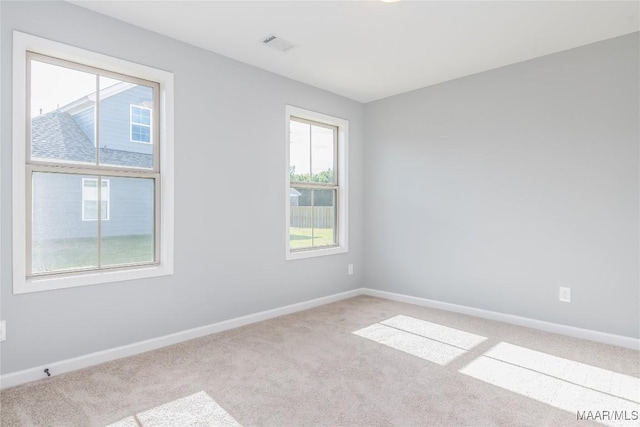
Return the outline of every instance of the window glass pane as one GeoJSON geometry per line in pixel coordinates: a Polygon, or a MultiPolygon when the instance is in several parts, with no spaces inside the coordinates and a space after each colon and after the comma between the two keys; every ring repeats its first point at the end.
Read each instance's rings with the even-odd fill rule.
{"type": "Polygon", "coordinates": [[[102,221],[102,233],[101,244],[102,266],[111,266],[147,262],[153,262],[155,258],[155,249],[154,232],[155,228],[154,205],[154,180],[142,178],[105,177],[109,180],[109,221],[102,221]]]}
{"type": "Polygon", "coordinates": [[[83,206],[83,180],[97,181],[97,177],[52,173],[34,173],[32,177],[33,202],[32,209],[32,273],[35,274],[98,267],[98,221],[83,221],[83,211],[97,218],[97,200],[92,207],[83,206]]]}
{"type": "Polygon", "coordinates": [[[98,205],[97,200],[84,200],[83,203],[83,210],[84,208],[83,216],[83,220],[87,221],[90,220],[97,220],[98,214],[98,205]]]}
{"type": "Polygon", "coordinates": [[[291,187],[289,190],[290,204],[290,249],[297,249],[309,247],[313,246],[312,225],[312,190],[308,189],[291,187]]]}
{"type": "Polygon", "coordinates": [[[131,137],[132,141],[143,142],[147,142],[151,141],[150,127],[136,124],[131,124],[131,137]]]}
{"type": "Polygon", "coordinates": [[[334,172],[334,151],[335,129],[311,125],[311,149],[312,175],[311,179],[313,182],[328,183],[335,183],[334,172]]]}
{"type": "Polygon", "coordinates": [[[152,140],[151,139],[151,128],[149,127],[142,127],[141,130],[141,140],[148,141],[152,140]]]}
{"type": "Polygon", "coordinates": [[[319,190],[315,189],[313,192],[313,247],[330,246],[336,244],[336,211],[335,206],[336,194],[336,190],[319,190]]]}
{"type": "Polygon", "coordinates": [[[290,120],[290,180],[293,182],[309,182],[311,166],[310,160],[311,148],[311,126],[308,124],[290,120]]]}
{"type": "Polygon", "coordinates": [[[31,72],[30,108],[31,122],[31,158],[37,160],[58,161],[95,164],[96,159],[95,142],[95,107],[96,75],[34,60],[30,60],[31,72]]]}
{"type": "Polygon", "coordinates": [[[100,149],[100,163],[106,165],[153,169],[152,117],[152,110],[154,103],[154,93],[151,87],[135,84],[101,76],[100,81],[99,127],[100,149]]]}
{"type": "Polygon", "coordinates": [[[336,190],[321,190],[296,187],[291,187],[289,192],[290,198],[290,249],[298,249],[336,245],[336,211],[335,206],[336,190]]]}
{"type": "Polygon", "coordinates": [[[150,110],[141,107],[135,106],[131,106],[131,122],[134,124],[138,124],[147,126],[151,126],[151,117],[150,110]]]}

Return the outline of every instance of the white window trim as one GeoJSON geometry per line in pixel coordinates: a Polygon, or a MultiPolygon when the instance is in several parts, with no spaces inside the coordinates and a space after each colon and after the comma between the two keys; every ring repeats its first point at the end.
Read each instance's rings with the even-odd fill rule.
{"type": "Polygon", "coordinates": [[[285,192],[285,260],[294,260],[346,253],[348,252],[348,230],[349,220],[348,211],[349,207],[348,200],[348,148],[349,122],[343,119],[293,106],[287,105],[286,110],[285,125],[286,133],[285,139],[286,143],[285,148],[286,181],[285,192]],[[290,179],[290,120],[292,116],[313,121],[324,123],[338,127],[337,153],[338,157],[337,166],[338,172],[337,176],[339,189],[337,200],[337,209],[338,245],[324,248],[311,248],[303,250],[292,251],[290,245],[290,202],[289,189],[291,184],[290,179]]]}
{"type": "Polygon", "coordinates": [[[18,294],[162,276],[173,275],[174,245],[174,172],[173,163],[174,155],[173,126],[174,86],[172,73],[41,38],[20,32],[13,31],[13,149],[12,170],[13,184],[12,188],[13,238],[13,293],[18,294]],[[26,51],[38,53],[84,64],[94,67],[134,76],[159,83],[160,127],[159,133],[161,182],[160,189],[160,236],[161,242],[158,264],[118,269],[62,274],[43,277],[26,277],[26,270],[26,219],[26,129],[27,123],[26,100],[26,51]]]}
{"type": "Polygon", "coordinates": [[[129,132],[130,142],[145,144],[149,144],[149,145],[153,144],[153,114],[152,109],[142,106],[130,104],[130,112],[129,119],[130,117],[129,132]],[[133,122],[133,108],[138,108],[144,110],[150,111],[150,124],[148,125],[133,122]],[[148,142],[146,141],[136,140],[132,138],[132,131],[133,125],[141,126],[149,128],[149,132],[150,138],[148,142]]]}
{"type": "MultiPolygon", "coordinates": [[[[98,200],[103,201],[101,188],[99,189],[97,188],[98,178],[82,178],[82,203],[81,207],[82,211],[82,221],[97,221],[97,216],[95,219],[91,218],[86,218],[85,205],[85,201],[87,201],[85,198],[85,182],[90,181],[96,181],[96,192],[100,190],[100,198],[96,198],[96,204],[98,200]]],[[[105,219],[104,217],[102,220],[107,222],[110,218],[110,180],[103,178],[101,180],[102,183],[106,183],[106,206],[107,206],[105,219]]],[[[102,215],[100,208],[96,210],[102,215]]]]}

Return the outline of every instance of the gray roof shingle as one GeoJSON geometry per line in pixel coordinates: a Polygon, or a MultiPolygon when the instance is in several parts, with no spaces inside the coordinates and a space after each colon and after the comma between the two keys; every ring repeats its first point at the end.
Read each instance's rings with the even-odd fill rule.
{"type": "MultiPolygon", "coordinates": [[[[37,159],[70,160],[68,161],[95,163],[95,147],[76,122],[69,114],[58,111],[54,111],[33,118],[31,129],[31,151],[32,158],[37,159]]],[[[153,156],[148,154],[101,148],[100,153],[100,160],[102,164],[149,168],[153,168],[153,156]]]]}

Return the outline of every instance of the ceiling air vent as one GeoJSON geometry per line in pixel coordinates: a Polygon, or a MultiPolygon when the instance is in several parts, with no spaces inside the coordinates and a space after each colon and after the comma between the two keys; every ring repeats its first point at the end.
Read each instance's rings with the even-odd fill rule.
{"type": "Polygon", "coordinates": [[[264,45],[271,47],[282,52],[286,52],[294,48],[295,46],[294,44],[277,36],[273,34],[264,37],[261,41],[264,45]]]}

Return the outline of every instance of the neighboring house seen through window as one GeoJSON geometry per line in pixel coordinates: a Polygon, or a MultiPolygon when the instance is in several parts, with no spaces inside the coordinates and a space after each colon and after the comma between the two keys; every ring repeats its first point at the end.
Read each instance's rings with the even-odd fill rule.
{"type": "Polygon", "coordinates": [[[23,72],[14,72],[14,111],[25,111],[24,124],[14,123],[14,251],[14,292],[19,293],[172,274],[173,197],[171,168],[168,163],[172,157],[172,137],[166,130],[168,123],[157,113],[167,108],[172,99],[172,77],[169,73],[15,32],[14,47],[17,71],[22,66],[23,72]],[[145,144],[131,144],[132,139],[145,144]],[[159,108],[162,97],[165,108],[159,108]]]}
{"type": "Polygon", "coordinates": [[[288,142],[287,147],[288,161],[287,188],[287,259],[307,258],[307,257],[347,252],[347,175],[346,148],[348,132],[348,121],[293,107],[287,107],[288,142]]]}

